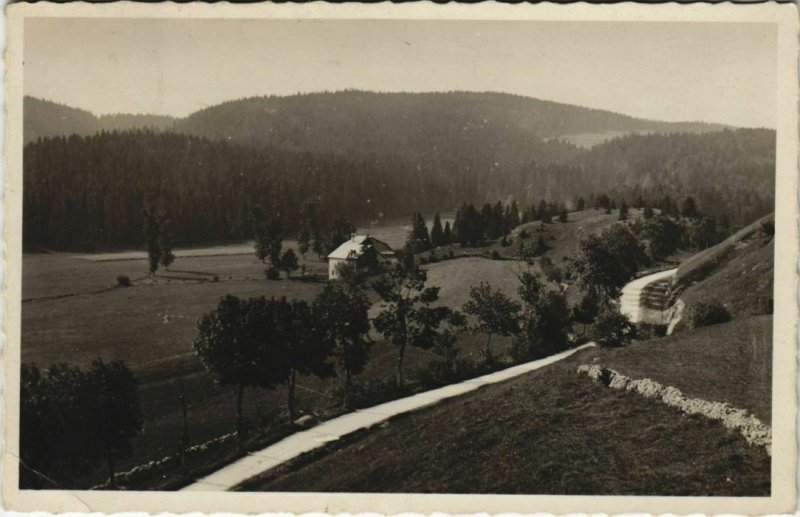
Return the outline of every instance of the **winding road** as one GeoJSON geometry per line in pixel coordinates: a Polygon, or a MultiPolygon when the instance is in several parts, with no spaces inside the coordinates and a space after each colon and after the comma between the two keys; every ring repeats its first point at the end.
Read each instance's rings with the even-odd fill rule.
{"type": "Polygon", "coordinates": [[[634,280],[624,286],[622,292],[620,299],[620,312],[628,316],[631,322],[636,323],[644,321],[647,323],[663,323],[663,310],[648,307],[644,304],[643,295],[647,287],[657,283],[669,280],[676,274],[677,268],[646,275],[634,280]]]}

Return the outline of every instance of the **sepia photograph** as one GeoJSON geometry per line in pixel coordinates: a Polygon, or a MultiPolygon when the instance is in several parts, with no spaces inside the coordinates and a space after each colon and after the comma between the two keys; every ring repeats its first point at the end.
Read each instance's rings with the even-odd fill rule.
{"type": "Polygon", "coordinates": [[[10,6],[6,184],[5,395],[4,505],[10,509],[74,511],[512,511],[790,512],[795,504],[797,181],[797,12],[793,6],[518,6],[172,6],[116,5],[47,6],[10,6]]]}

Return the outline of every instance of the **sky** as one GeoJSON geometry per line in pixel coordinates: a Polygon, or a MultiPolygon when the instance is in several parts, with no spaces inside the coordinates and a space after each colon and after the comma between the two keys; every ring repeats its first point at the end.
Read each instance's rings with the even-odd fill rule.
{"type": "Polygon", "coordinates": [[[776,127],[776,30],[772,24],[726,23],[359,20],[228,20],[27,18],[24,29],[24,93],[96,113],[148,113],[181,116],[224,101],[251,96],[357,89],[380,91],[497,91],[614,111],[638,117],[670,121],[704,121],[751,127],[776,127]]]}

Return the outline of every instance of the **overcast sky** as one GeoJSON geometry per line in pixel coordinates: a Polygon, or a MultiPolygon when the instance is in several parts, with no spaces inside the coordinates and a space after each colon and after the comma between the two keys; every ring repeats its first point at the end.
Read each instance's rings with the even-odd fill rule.
{"type": "Polygon", "coordinates": [[[247,20],[61,19],[28,18],[25,25],[24,68],[24,93],[105,114],[118,112],[184,115],[201,108],[240,97],[353,88],[383,91],[430,91],[459,90],[504,92],[598,108],[659,120],[700,120],[742,126],[775,127],[776,100],[776,31],[768,24],[547,22],[247,20]]]}

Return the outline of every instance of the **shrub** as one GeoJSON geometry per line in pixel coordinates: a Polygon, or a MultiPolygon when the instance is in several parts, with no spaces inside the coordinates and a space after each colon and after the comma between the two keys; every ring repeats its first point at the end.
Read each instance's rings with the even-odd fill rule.
{"type": "Polygon", "coordinates": [[[695,328],[723,323],[731,320],[731,314],[720,300],[713,299],[711,300],[700,300],[693,308],[691,314],[691,319],[692,327],[695,328]]]}
{"type": "Polygon", "coordinates": [[[529,236],[528,232],[524,229],[520,231],[519,235],[519,239],[527,239],[529,236]]]}
{"type": "Polygon", "coordinates": [[[498,251],[496,250],[492,250],[491,253],[491,258],[494,260],[501,260],[501,257],[498,251]]]}
{"type": "Polygon", "coordinates": [[[636,327],[627,317],[616,310],[612,309],[606,308],[597,316],[592,331],[592,338],[599,346],[606,347],[617,347],[622,346],[631,340],[636,334],[636,327]]]}
{"type": "Polygon", "coordinates": [[[273,266],[271,266],[265,270],[265,275],[268,280],[279,280],[280,278],[280,270],[273,266]]]}
{"type": "Polygon", "coordinates": [[[117,287],[130,287],[131,283],[130,278],[126,275],[119,275],[116,277],[117,287]]]}
{"type": "Polygon", "coordinates": [[[775,229],[773,220],[765,220],[760,225],[762,233],[769,237],[774,236],[775,229]]]}
{"type": "Polygon", "coordinates": [[[350,406],[354,409],[362,409],[393,400],[411,394],[411,389],[407,384],[402,388],[397,387],[394,379],[372,379],[359,382],[354,382],[351,388],[349,400],[350,406]]]}

